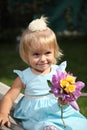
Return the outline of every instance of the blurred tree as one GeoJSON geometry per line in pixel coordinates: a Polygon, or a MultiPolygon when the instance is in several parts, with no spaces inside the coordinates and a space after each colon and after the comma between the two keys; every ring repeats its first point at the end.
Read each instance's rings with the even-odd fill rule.
{"type": "Polygon", "coordinates": [[[48,17],[50,22],[49,25],[53,30],[57,32],[61,32],[65,30],[73,31],[74,30],[83,31],[87,32],[87,0],[72,0],[74,1],[66,0],[67,1],[63,0],[59,1],[60,0],[0,0],[0,31],[3,31],[0,37],[1,39],[1,36],[7,37],[9,32],[9,36],[12,37],[12,32],[15,33],[14,36],[18,35],[18,33],[20,33],[23,28],[26,28],[31,20],[39,16],[44,15],[48,17]],[[11,36],[10,34],[11,32],[11,36]]]}
{"type": "Polygon", "coordinates": [[[84,30],[87,34],[87,0],[83,0],[81,6],[80,10],[78,14],[78,21],[77,25],[78,27],[78,31],[80,31],[84,32],[84,30]]]}
{"type": "Polygon", "coordinates": [[[8,1],[6,0],[2,1],[4,0],[0,0],[0,30],[5,29],[3,28],[8,28],[9,18],[8,4],[8,1]]]}
{"type": "Polygon", "coordinates": [[[35,8],[33,4],[33,0],[18,0],[20,1],[14,0],[16,1],[12,0],[8,0],[8,5],[9,11],[12,17],[13,14],[14,18],[14,22],[16,27],[26,27],[27,24],[28,26],[28,24],[33,18],[33,16],[35,12],[34,13],[34,8],[35,8]]]}
{"type": "Polygon", "coordinates": [[[71,7],[69,7],[65,9],[64,14],[64,19],[66,23],[67,29],[67,30],[72,31],[75,29],[73,22],[73,8],[71,7]]]}

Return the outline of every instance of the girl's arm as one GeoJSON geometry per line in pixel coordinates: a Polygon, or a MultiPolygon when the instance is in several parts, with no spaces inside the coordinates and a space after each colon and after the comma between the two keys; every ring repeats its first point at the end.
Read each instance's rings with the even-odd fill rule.
{"type": "Polygon", "coordinates": [[[5,125],[6,123],[7,127],[11,127],[10,126],[9,114],[12,106],[15,100],[21,91],[24,87],[24,85],[19,77],[17,77],[15,81],[14,82],[14,83],[10,89],[8,91],[3,97],[0,103],[0,125],[1,127],[5,125]]]}

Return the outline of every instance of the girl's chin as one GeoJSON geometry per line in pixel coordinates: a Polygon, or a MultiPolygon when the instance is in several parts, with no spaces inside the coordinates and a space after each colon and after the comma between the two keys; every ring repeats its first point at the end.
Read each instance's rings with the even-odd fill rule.
{"type": "Polygon", "coordinates": [[[44,69],[40,68],[42,69],[38,68],[40,69],[36,68],[33,68],[32,71],[36,73],[41,73],[45,71],[45,69],[44,69]]]}

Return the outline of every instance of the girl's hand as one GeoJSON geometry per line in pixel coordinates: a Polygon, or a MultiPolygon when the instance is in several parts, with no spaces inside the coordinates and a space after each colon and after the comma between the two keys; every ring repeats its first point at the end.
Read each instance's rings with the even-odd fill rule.
{"type": "Polygon", "coordinates": [[[0,127],[3,127],[4,125],[9,128],[11,127],[10,118],[9,120],[9,115],[5,113],[0,113],[0,127]]]}
{"type": "Polygon", "coordinates": [[[68,101],[64,100],[60,97],[58,99],[58,103],[62,105],[68,105],[68,101]]]}

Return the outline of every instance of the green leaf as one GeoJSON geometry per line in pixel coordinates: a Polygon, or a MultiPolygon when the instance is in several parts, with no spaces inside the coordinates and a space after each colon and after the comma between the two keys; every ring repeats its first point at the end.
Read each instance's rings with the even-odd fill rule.
{"type": "Polygon", "coordinates": [[[51,90],[48,92],[53,93],[51,90]]]}
{"type": "Polygon", "coordinates": [[[47,82],[50,88],[52,85],[52,84],[50,80],[47,80],[47,82]]]}

